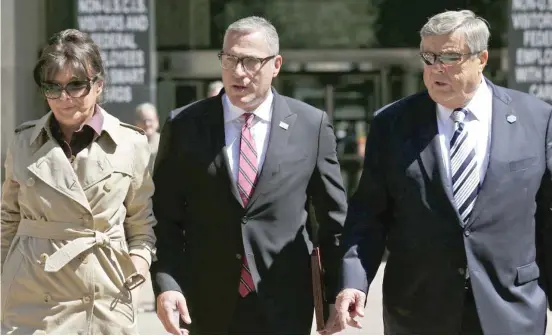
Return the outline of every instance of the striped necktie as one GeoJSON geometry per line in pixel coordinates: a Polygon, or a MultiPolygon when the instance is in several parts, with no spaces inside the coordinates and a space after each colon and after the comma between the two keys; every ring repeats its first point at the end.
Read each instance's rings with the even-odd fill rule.
{"type": "Polygon", "coordinates": [[[480,178],[475,152],[475,141],[470,141],[468,132],[465,128],[464,120],[469,111],[463,108],[457,108],[452,112],[451,117],[455,124],[455,131],[450,143],[450,157],[453,193],[457,209],[463,223],[466,224],[473,209],[479,189],[480,178]]]}
{"type": "MultiPolygon", "coordinates": [[[[257,153],[255,143],[251,133],[251,128],[254,118],[254,113],[244,113],[245,122],[242,127],[241,132],[240,151],[237,182],[239,193],[243,203],[244,207],[246,207],[254,190],[258,174],[257,153]]],[[[254,283],[245,254],[242,258],[242,266],[240,278],[239,292],[243,298],[255,289],[254,283]]]]}

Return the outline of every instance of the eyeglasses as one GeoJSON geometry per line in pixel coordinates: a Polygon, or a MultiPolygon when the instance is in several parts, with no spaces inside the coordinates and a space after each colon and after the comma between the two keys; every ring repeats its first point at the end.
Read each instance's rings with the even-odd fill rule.
{"type": "Polygon", "coordinates": [[[85,80],[78,80],[72,81],[63,86],[57,83],[47,82],[42,82],[41,87],[42,92],[46,98],[51,99],[56,99],[60,98],[63,91],[65,91],[70,97],[75,98],[80,98],[86,96],[90,92],[92,84],[97,80],[97,77],[91,79],[85,80]]]}
{"type": "Polygon", "coordinates": [[[423,62],[427,65],[434,65],[438,61],[444,65],[454,65],[459,63],[463,60],[464,56],[471,56],[479,54],[479,50],[478,52],[466,53],[445,53],[437,54],[429,52],[420,52],[420,56],[423,62]]]}
{"type": "Polygon", "coordinates": [[[275,55],[270,56],[263,58],[259,58],[251,56],[240,57],[232,55],[226,54],[224,52],[220,52],[218,55],[222,68],[228,70],[233,70],[240,63],[245,70],[250,73],[254,73],[261,69],[264,64],[271,59],[277,56],[275,55]]]}

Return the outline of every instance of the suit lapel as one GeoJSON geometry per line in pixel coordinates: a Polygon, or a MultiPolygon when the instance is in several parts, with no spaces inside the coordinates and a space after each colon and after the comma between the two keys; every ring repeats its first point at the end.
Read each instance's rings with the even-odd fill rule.
{"type": "Polygon", "coordinates": [[[237,185],[232,173],[232,172],[227,154],[227,147],[225,143],[224,111],[223,110],[222,97],[224,93],[224,88],[219,94],[216,99],[212,99],[210,103],[212,105],[207,108],[208,113],[207,124],[208,127],[204,127],[206,135],[206,139],[210,142],[208,145],[211,151],[211,157],[214,157],[213,166],[216,171],[215,174],[221,178],[223,182],[228,188],[238,203],[243,207],[243,203],[239,194],[237,185]]]}
{"type": "Polygon", "coordinates": [[[269,187],[269,181],[279,168],[281,157],[282,148],[286,148],[290,135],[293,130],[297,115],[291,112],[284,98],[278,94],[274,89],[273,91],[274,96],[273,101],[272,114],[268,146],[263,164],[252,196],[248,204],[247,208],[251,208],[260,195],[269,187]],[[288,127],[282,127],[285,123],[288,127]]]}
{"type": "MultiPolygon", "coordinates": [[[[64,153],[62,149],[53,138],[49,135],[49,131],[45,131],[48,134],[47,139],[33,155],[32,161],[27,167],[27,169],[46,184],[75,201],[90,212],[90,206],[73,168],[64,153]]],[[[51,114],[50,112],[37,123],[37,134],[47,127],[48,121],[51,114]]],[[[32,136],[31,141],[35,141],[35,136],[32,136]]]]}
{"type": "Polygon", "coordinates": [[[436,105],[426,92],[417,110],[422,114],[419,120],[418,134],[414,137],[415,141],[420,141],[416,147],[421,149],[420,155],[420,159],[422,163],[421,168],[423,172],[424,179],[428,185],[428,190],[432,190],[440,199],[445,199],[448,210],[453,212],[460,221],[460,217],[456,209],[452,191],[446,167],[443,160],[445,153],[443,153],[437,123],[437,118],[436,105]]]}
{"type": "Polygon", "coordinates": [[[513,110],[509,104],[511,100],[509,96],[487,80],[487,84],[492,91],[493,96],[492,105],[491,140],[488,164],[484,179],[477,197],[475,205],[467,225],[469,227],[478,219],[482,212],[487,206],[495,190],[495,186],[499,185],[500,179],[504,174],[504,158],[508,158],[511,146],[509,142],[513,141],[511,134],[514,128],[518,127],[518,123],[509,123],[506,116],[515,114],[513,110]]]}

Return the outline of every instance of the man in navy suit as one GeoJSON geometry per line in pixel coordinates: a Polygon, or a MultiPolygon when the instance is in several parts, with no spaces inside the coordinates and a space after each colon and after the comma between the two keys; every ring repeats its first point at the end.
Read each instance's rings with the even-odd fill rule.
{"type": "Polygon", "coordinates": [[[325,310],[330,310],[337,293],[337,279],[341,250],[339,244],[347,207],[332,125],[326,113],[302,102],[279,94],[271,85],[281,68],[283,59],[279,52],[279,38],[275,27],[263,17],[248,17],[235,22],[228,27],[219,56],[224,87],[218,95],[174,110],[163,127],[154,175],[155,191],[152,201],[158,223],[154,230],[158,239],[157,261],[152,264],[152,281],[157,299],[157,314],[167,331],[173,334],[308,334],[311,330],[314,309],[311,258],[314,237],[318,242],[325,271],[324,278],[326,297],[325,310]],[[307,221],[311,204],[318,224],[316,229],[307,221]]]}
{"type": "Polygon", "coordinates": [[[405,98],[382,109],[374,119],[367,142],[364,167],[358,189],[350,202],[343,237],[345,252],[342,262],[341,290],[336,299],[337,319],[329,324],[326,333],[342,330],[346,325],[358,326],[357,315],[362,317],[366,294],[380,264],[385,247],[389,252],[383,283],[383,318],[385,334],[541,334],[545,333],[547,300],[552,277],[551,182],[552,160],[552,107],[530,95],[496,86],[482,76],[488,57],[489,30],[485,21],[468,10],[445,12],[432,17],[421,30],[421,57],[424,63],[424,82],[428,90],[405,98]]]}

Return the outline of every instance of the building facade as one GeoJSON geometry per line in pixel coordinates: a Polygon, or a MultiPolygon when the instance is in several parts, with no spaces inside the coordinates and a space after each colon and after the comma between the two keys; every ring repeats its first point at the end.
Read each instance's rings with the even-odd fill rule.
{"type": "MultiPolygon", "coordinates": [[[[417,48],[377,48],[370,27],[377,10],[364,0],[281,0],[266,3],[248,0],[154,0],[155,57],[156,67],[156,103],[162,120],[170,110],[205,97],[209,83],[220,79],[220,67],[217,55],[221,48],[225,27],[235,19],[249,15],[267,15],[278,29],[281,37],[281,53],[284,59],[283,69],[273,85],[279,92],[299,99],[325,110],[330,114],[340,139],[345,139],[340,148],[343,165],[353,171],[358,170],[361,160],[360,152],[345,141],[361,141],[369,130],[369,124],[373,112],[388,103],[422,89],[421,66],[417,48]],[[306,17],[319,1],[324,2],[324,12],[306,17]],[[350,19],[343,20],[340,15],[350,19]]],[[[23,121],[40,117],[46,112],[47,108],[32,79],[32,70],[40,48],[49,36],[62,29],[77,27],[75,15],[79,0],[2,0],[1,15],[2,46],[1,117],[2,132],[1,141],[2,163],[14,128],[23,121]]],[[[505,86],[506,50],[492,50],[487,76],[505,86]]],[[[115,6],[148,0],[80,0],[81,5],[86,2],[93,6],[115,6]]]]}

